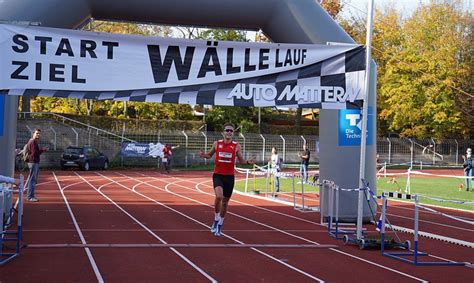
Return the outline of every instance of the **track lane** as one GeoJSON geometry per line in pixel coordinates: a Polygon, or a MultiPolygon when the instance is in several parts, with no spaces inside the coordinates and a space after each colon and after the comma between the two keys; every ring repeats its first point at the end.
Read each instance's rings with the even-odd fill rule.
{"type": "MultiPolygon", "coordinates": [[[[334,252],[331,253],[331,256],[340,256],[347,260],[348,257],[350,258],[350,260],[354,260],[354,262],[351,262],[351,265],[354,264],[357,266],[358,264],[361,264],[360,269],[357,268],[355,270],[361,270],[361,278],[363,278],[364,275],[363,274],[371,274],[371,271],[362,271],[364,267],[365,270],[373,268],[378,265],[374,263],[371,263],[371,265],[367,266],[368,261],[360,258],[359,259],[355,259],[356,257],[351,255],[344,255],[338,254],[334,255],[334,252]]],[[[209,196],[203,196],[207,198],[207,203],[204,203],[193,199],[197,195],[195,194],[195,190],[192,191],[192,197],[179,196],[183,198],[189,199],[190,201],[200,202],[203,206],[210,206],[207,203],[212,203],[213,197],[209,198],[209,196]]],[[[331,266],[324,266],[324,268],[321,268],[321,271],[323,275],[325,271],[329,277],[334,276],[334,274],[337,274],[337,272],[334,272],[334,269],[336,267],[336,270],[338,268],[337,266],[332,266],[332,271],[331,266]]],[[[298,264],[306,264],[307,261],[304,261],[305,258],[308,258],[303,255],[300,254],[299,263],[297,259],[298,264]],[[301,259],[303,259],[303,263],[301,263],[301,259]]],[[[308,264],[305,267],[309,270],[313,271],[315,267],[314,262],[313,264],[308,264]]],[[[247,225],[248,226],[248,219],[243,220],[244,223],[238,223],[236,224],[237,226],[247,225]]],[[[166,177],[164,177],[157,180],[157,182],[167,182],[163,180],[166,179],[166,177]]],[[[272,242],[272,239],[267,238],[263,239],[264,242],[272,242]]],[[[152,185],[155,189],[164,190],[158,186],[152,185]]],[[[408,274],[403,275],[401,278],[404,278],[404,280],[407,280],[407,276],[408,274]]],[[[240,221],[240,220],[235,220],[236,218],[232,216],[231,218],[233,221],[240,221]]],[[[229,223],[226,223],[226,230],[229,225],[229,223]]],[[[235,205],[231,206],[232,209],[235,209],[235,205]]],[[[231,212],[230,215],[238,216],[231,212]]],[[[375,269],[381,270],[379,268],[380,266],[376,267],[375,269]]],[[[263,225],[261,223],[256,225],[260,226],[263,225]]],[[[136,177],[135,180],[139,180],[136,177]]],[[[249,230],[252,230],[253,228],[250,228],[249,230]]],[[[386,268],[385,270],[391,270],[386,268]]],[[[318,275],[321,273],[317,272],[318,275]]],[[[291,236],[292,238],[294,238],[294,236],[291,236]]],[[[268,228],[273,229],[271,227],[268,228]]],[[[320,255],[316,257],[320,257],[320,255]]],[[[326,279],[326,277],[323,278],[326,279]]]]}
{"type": "MultiPolygon", "coordinates": [[[[213,249],[209,250],[197,249],[181,249],[180,251],[187,254],[189,257],[197,259],[201,265],[205,266],[207,270],[212,270],[215,277],[222,281],[233,280],[238,281],[247,280],[250,278],[260,278],[270,280],[274,280],[275,269],[283,281],[294,280],[299,282],[320,281],[317,277],[306,273],[280,260],[260,251],[260,249],[251,248],[249,249],[222,249],[217,252],[213,249]],[[230,259],[245,259],[245,262],[228,264],[230,259]],[[265,263],[266,268],[261,269],[261,263],[265,263]],[[230,273],[232,279],[227,278],[230,273]],[[244,267],[240,266],[244,263],[244,267]]],[[[163,206],[175,212],[183,218],[189,220],[209,229],[208,223],[196,219],[195,215],[203,212],[202,207],[192,213],[180,213],[180,210],[197,207],[191,204],[186,200],[178,196],[168,193],[164,189],[160,189],[160,192],[166,192],[157,194],[157,190],[144,187],[144,188],[135,187],[135,193],[145,198],[154,200],[157,205],[163,206]],[[159,201],[155,199],[158,194],[159,201]],[[148,190],[147,194],[141,193],[148,190]]],[[[204,233],[197,234],[192,232],[192,238],[187,234],[181,233],[183,241],[191,242],[198,241],[198,243],[213,243],[217,244],[228,243],[242,243],[235,239],[223,237],[219,238],[214,236],[208,230],[204,233]]],[[[181,241],[177,233],[170,232],[166,234],[171,240],[177,241],[181,241]]],[[[134,182],[141,181],[136,179],[127,184],[122,184],[125,189],[132,190],[134,182]]],[[[173,222],[168,219],[163,223],[173,222]]]]}
{"type": "MultiPolygon", "coordinates": [[[[463,251],[465,255],[467,254],[468,259],[469,257],[470,252],[465,249],[463,249],[463,251]]],[[[438,245],[440,244],[439,241],[432,241],[438,245]]],[[[389,260],[392,261],[392,265],[393,264],[393,260],[389,260]]],[[[467,258],[464,258],[464,262],[466,259],[467,258]]],[[[362,252],[365,253],[366,253],[366,251],[362,252]]],[[[433,261],[433,259],[430,260],[433,261]]],[[[427,268],[429,268],[428,266],[427,268]]],[[[461,260],[462,262],[462,259],[461,260]]],[[[461,277],[462,279],[462,276],[461,277]]],[[[452,277],[451,278],[452,280],[452,277]]]]}
{"type": "MultiPolygon", "coordinates": [[[[273,216],[274,212],[287,214],[291,216],[291,217],[280,215],[284,218],[292,219],[292,222],[301,222],[306,223],[310,226],[314,226],[316,224],[311,224],[312,220],[319,222],[319,217],[314,217],[315,214],[311,213],[301,213],[288,208],[276,203],[270,202],[266,200],[257,200],[253,198],[249,198],[244,196],[242,202],[246,203],[237,205],[231,202],[230,211],[234,211],[235,207],[239,209],[238,213],[244,213],[249,210],[249,205],[254,205],[252,206],[258,205],[267,210],[262,212],[260,208],[254,208],[250,216],[254,219],[261,220],[266,223],[270,223],[265,220],[266,217],[273,216]],[[240,211],[241,208],[244,212],[240,211]]],[[[187,174],[180,174],[169,176],[167,175],[153,174],[161,180],[157,181],[155,186],[165,187],[168,184],[177,180],[170,181],[175,176],[186,180],[168,186],[168,192],[164,191],[159,193],[154,192],[159,198],[170,192],[178,192],[192,198],[198,198],[207,204],[212,202],[213,196],[212,189],[208,186],[202,187],[204,191],[210,192],[212,196],[206,195],[202,196],[202,193],[195,189],[192,191],[184,189],[179,185],[183,185],[189,187],[195,185],[200,182],[208,182],[209,184],[210,177],[200,173],[197,178],[192,177],[187,174]],[[193,181],[188,183],[184,181],[193,181]]],[[[277,242],[282,240],[278,238],[280,233],[264,227],[255,228],[247,224],[242,227],[241,223],[233,220],[236,217],[232,216],[226,219],[225,228],[225,232],[228,232],[238,240],[244,240],[251,243],[252,239],[256,243],[258,243],[259,239],[265,243],[271,243],[272,240],[265,240],[268,239],[276,239],[277,242]],[[261,239],[259,235],[263,235],[261,239]]],[[[319,250],[315,251],[310,250],[302,256],[298,250],[293,249],[282,251],[284,250],[279,250],[275,251],[271,249],[263,249],[263,251],[273,255],[277,258],[299,267],[299,261],[304,260],[308,263],[310,270],[320,268],[324,269],[324,263],[331,261],[336,265],[341,265],[341,261],[330,256],[321,255],[319,250]],[[314,257],[315,261],[311,261],[314,257]]],[[[189,242],[189,237],[184,237],[189,231],[193,236],[191,237],[193,241],[196,238],[196,243],[202,243],[201,241],[197,241],[201,236],[194,237],[195,231],[202,232],[202,238],[207,238],[210,234],[204,227],[199,229],[187,229],[173,223],[174,226],[167,227],[163,226],[157,227],[150,227],[152,231],[158,233],[165,238],[176,239],[175,241],[189,242]]],[[[124,234],[125,238],[133,237],[133,231],[139,231],[138,227],[126,228],[103,226],[107,228],[94,227],[82,229],[87,233],[89,232],[96,233],[102,233],[109,234],[109,237],[112,236],[111,241],[118,241],[123,242],[124,238],[119,236],[122,232],[131,232],[129,237],[124,234]]],[[[314,227],[308,228],[296,225],[291,229],[286,229],[286,231],[311,240],[318,240],[323,238],[331,240],[323,230],[316,233],[314,227]]],[[[447,281],[456,280],[460,282],[471,282],[457,278],[449,276],[450,272],[440,272],[440,270],[447,270],[443,267],[434,269],[422,267],[424,268],[417,268],[417,272],[424,276],[424,272],[430,273],[429,278],[435,278],[429,280],[440,281],[447,281]]],[[[143,222],[152,223],[163,214],[170,214],[170,212],[165,212],[163,209],[151,209],[151,217],[150,214],[150,210],[143,210],[137,209],[137,215],[147,217],[143,222]]],[[[345,250],[347,248],[347,252],[353,254],[361,253],[361,256],[369,260],[375,261],[380,260],[381,257],[377,251],[358,251],[355,247],[343,247],[342,245],[341,250],[345,250]]],[[[128,266],[123,263],[123,257],[108,258],[104,257],[104,261],[109,261],[105,264],[109,264],[128,270],[131,274],[138,271],[137,270],[134,265],[128,266]]],[[[128,195],[122,194],[118,194],[117,199],[124,197],[123,204],[128,205],[133,209],[136,207],[143,206],[148,207],[144,201],[132,198],[131,200],[128,195]]],[[[189,202],[177,202],[177,199],[170,199],[168,203],[177,203],[179,208],[186,212],[195,205],[190,205],[189,202]]],[[[212,208],[207,211],[205,211],[201,217],[204,224],[209,224],[209,219],[212,219],[212,208]]],[[[68,227],[56,228],[52,227],[47,231],[54,231],[58,234],[65,233],[69,233],[73,230],[68,227]]],[[[327,277],[323,276],[324,280],[330,280],[339,281],[343,280],[338,271],[337,271],[327,277]]],[[[132,182],[128,185],[136,186],[137,191],[148,190],[143,183],[140,186],[139,182],[132,182]]],[[[110,184],[101,189],[107,194],[120,188],[114,187],[110,184]]],[[[411,266],[406,264],[398,263],[396,261],[385,259],[402,270],[403,270],[405,266],[411,266]]],[[[76,196],[78,199],[78,204],[86,204],[89,196],[82,197],[82,199],[79,194],[76,196]]],[[[194,255],[194,251],[183,249],[183,252],[190,253],[189,256],[198,258],[201,255],[194,255]]],[[[29,231],[36,231],[36,233],[45,233],[45,229],[33,227],[36,229],[30,229],[29,231]]],[[[439,241],[430,240],[433,244],[433,249],[438,249],[439,241]]],[[[200,215],[198,212],[204,210],[201,208],[190,212],[191,215],[200,215]]],[[[114,214],[115,212],[108,209],[103,209],[103,214],[114,214]]],[[[100,205],[102,202],[93,198],[91,202],[95,205],[100,205]]],[[[104,183],[92,175],[86,177],[98,180],[97,185],[104,183]]],[[[258,268],[262,266],[260,263],[255,264],[255,271],[258,272],[258,268]]],[[[141,177],[140,174],[132,172],[125,172],[128,174],[135,174],[137,178],[141,177]]],[[[48,250],[48,254],[54,254],[58,249],[48,250]]],[[[465,268],[458,268],[460,273],[465,272],[465,268]]],[[[218,263],[211,268],[219,269],[218,263]]],[[[141,251],[138,251],[137,256],[146,257],[146,255],[140,256],[141,251]]],[[[232,200],[241,198],[234,195],[232,200]]],[[[113,180],[126,180],[124,179],[119,179],[115,176],[113,180]]],[[[97,237],[91,234],[89,236],[95,239],[97,237]]],[[[245,278],[248,280],[249,277],[239,277],[239,279],[245,278]]],[[[74,179],[67,176],[65,176],[66,179],[74,179]]],[[[228,250],[223,248],[222,252],[226,252],[228,250]]],[[[75,249],[68,249],[69,253],[75,249]]],[[[282,222],[285,220],[279,220],[277,217],[278,222],[282,222]]],[[[156,272],[156,270],[151,270],[148,272],[156,272]]],[[[50,241],[57,243],[55,239],[50,241]]],[[[122,281],[128,276],[122,277],[122,281]]],[[[59,278],[69,278],[67,277],[56,277],[59,278]]],[[[32,250],[24,249],[27,251],[34,251],[32,250]]],[[[0,270],[0,275],[1,275],[3,270],[0,270]]],[[[163,219],[165,223],[168,220],[163,219]]],[[[423,242],[423,248],[426,242],[423,242]]],[[[320,274],[318,269],[317,275],[320,274]]],[[[128,250],[125,254],[129,254],[128,250]]],[[[230,261],[233,257],[229,257],[230,261]]],[[[228,274],[225,278],[229,278],[228,274]]],[[[154,173],[152,172],[144,172],[147,173],[154,173]]],[[[252,265],[250,269],[254,268],[252,265]]],[[[142,179],[142,181],[148,179],[142,179]]],[[[120,249],[122,252],[124,249],[120,249]]],[[[449,270],[452,268],[446,268],[449,270]]],[[[219,272],[217,269],[215,272],[219,272]]],[[[259,227],[260,225],[255,226],[259,227]]]]}
{"type": "MultiPolygon", "coordinates": [[[[0,282],[53,282],[58,281],[58,278],[68,278],[72,281],[78,282],[85,281],[89,282],[98,281],[84,249],[78,249],[74,250],[66,249],[58,249],[54,250],[48,249],[43,250],[23,248],[19,257],[6,265],[0,268],[0,282]]],[[[26,201],[24,205],[23,224],[23,239],[22,244],[27,245],[33,243],[49,244],[65,242],[76,243],[81,243],[79,236],[76,231],[74,225],[53,175],[51,172],[41,172],[39,181],[36,188],[36,194],[40,201],[35,203],[26,201]]]]}
{"type": "MultiPolygon", "coordinates": [[[[106,279],[114,281],[119,281],[123,279],[127,271],[133,271],[135,275],[134,280],[142,281],[152,277],[159,281],[164,280],[168,282],[175,282],[186,280],[216,282],[214,278],[204,271],[196,264],[174,248],[160,250],[158,253],[152,249],[101,249],[99,248],[94,250],[100,267],[108,277],[106,279]],[[174,276],[170,275],[168,270],[180,269],[179,278],[174,276]],[[116,266],[107,262],[110,259],[114,259],[116,264],[125,268],[117,272],[116,266]],[[123,257],[128,254],[133,260],[123,262],[123,257]]],[[[110,222],[116,223],[116,225],[128,225],[137,226],[144,229],[139,233],[134,232],[132,237],[124,237],[123,233],[117,237],[111,237],[110,233],[97,233],[92,235],[95,239],[90,241],[96,242],[105,241],[109,243],[114,240],[120,243],[148,243],[153,240],[158,243],[167,243],[138,219],[129,212],[134,207],[140,207],[145,206],[149,202],[142,200],[137,202],[130,198],[132,194],[120,190],[114,189],[115,183],[103,179],[96,183],[93,183],[86,180],[87,176],[76,173],[77,176],[82,179],[97,193],[100,198],[104,199],[108,206],[120,212],[106,218],[110,222]],[[108,195],[112,194],[115,201],[108,195]]],[[[102,227],[106,227],[112,223],[98,223],[96,219],[93,223],[102,227]]]]}

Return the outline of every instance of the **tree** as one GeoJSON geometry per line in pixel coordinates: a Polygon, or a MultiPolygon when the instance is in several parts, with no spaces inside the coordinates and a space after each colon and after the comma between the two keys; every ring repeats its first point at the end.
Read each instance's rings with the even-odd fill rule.
{"type": "MultiPolygon", "coordinates": [[[[383,102],[383,108],[380,113],[380,118],[387,122],[388,129],[399,133],[404,136],[446,138],[464,135],[470,130],[462,124],[462,111],[456,102],[460,95],[455,86],[462,85],[462,79],[469,71],[469,65],[460,55],[459,46],[465,46],[466,34],[473,31],[466,26],[467,17],[472,17],[462,12],[459,5],[459,1],[433,1],[429,4],[420,6],[410,18],[402,25],[402,36],[399,43],[400,47],[390,49],[394,52],[386,62],[386,70],[381,77],[380,97],[383,102]]],[[[472,101],[468,108],[472,111],[472,101]]]]}
{"type": "Polygon", "coordinates": [[[320,3],[321,7],[334,19],[336,19],[342,10],[343,9],[343,5],[340,0],[321,0],[320,3]]]}

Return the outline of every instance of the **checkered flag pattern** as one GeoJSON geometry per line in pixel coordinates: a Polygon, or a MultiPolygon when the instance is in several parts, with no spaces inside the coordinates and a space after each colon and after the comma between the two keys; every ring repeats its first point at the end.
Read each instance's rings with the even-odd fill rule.
{"type": "Polygon", "coordinates": [[[293,70],[263,76],[230,81],[178,87],[101,92],[97,91],[78,91],[56,90],[26,89],[19,89],[1,90],[0,93],[12,95],[57,97],[64,98],[132,101],[185,104],[196,105],[246,106],[267,107],[278,106],[292,108],[350,109],[358,109],[362,107],[363,95],[365,91],[364,83],[365,79],[365,48],[361,46],[354,49],[308,66],[293,70]],[[305,98],[288,95],[282,98],[281,94],[289,85],[291,89],[298,86],[303,87],[308,86],[320,88],[330,88],[335,87],[342,88],[346,96],[352,98],[342,102],[327,100],[325,95],[316,96],[309,96],[305,98]],[[269,85],[274,87],[277,91],[276,99],[265,99],[255,95],[249,98],[240,98],[230,95],[232,91],[239,83],[245,87],[244,91],[249,92],[249,85],[269,85]]]}

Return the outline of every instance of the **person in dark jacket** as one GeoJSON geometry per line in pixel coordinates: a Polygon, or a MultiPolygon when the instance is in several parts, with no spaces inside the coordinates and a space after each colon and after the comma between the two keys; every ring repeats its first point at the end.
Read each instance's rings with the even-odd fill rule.
{"type": "Polygon", "coordinates": [[[465,182],[466,191],[469,191],[469,178],[471,181],[471,191],[474,191],[474,182],[473,175],[474,167],[473,169],[474,163],[474,159],[472,155],[472,149],[468,148],[466,152],[466,156],[462,156],[464,161],[463,166],[464,170],[465,182]]]}
{"type": "Polygon", "coordinates": [[[297,182],[300,183],[307,183],[308,181],[308,172],[310,156],[310,152],[306,144],[303,145],[303,149],[301,152],[297,153],[301,160],[300,165],[300,172],[302,180],[303,181],[297,182]]]}
{"type": "Polygon", "coordinates": [[[27,160],[29,171],[29,175],[27,181],[27,186],[28,190],[27,199],[32,202],[36,202],[39,200],[35,196],[35,189],[38,177],[39,171],[40,155],[44,152],[49,150],[45,147],[41,148],[39,146],[39,142],[41,131],[40,129],[34,129],[32,136],[32,138],[28,141],[27,146],[27,150],[28,156],[27,160]]]}

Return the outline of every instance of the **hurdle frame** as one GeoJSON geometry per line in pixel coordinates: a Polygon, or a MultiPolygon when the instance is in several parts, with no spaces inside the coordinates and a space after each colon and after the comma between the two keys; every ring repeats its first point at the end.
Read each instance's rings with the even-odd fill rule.
{"type": "MultiPolygon", "coordinates": [[[[320,191],[326,185],[328,188],[328,214],[327,229],[329,235],[337,240],[343,240],[348,243],[349,237],[346,235],[356,235],[356,227],[352,228],[347,228],[341,229],[339,221],[339,196],[340,188],[333,183],[325,181],[320,185],[320,191]]],[[[325,223],[321,213],[321,224],[325,223]]],[[[354,226],[356,224],[350,223],[354,226]]],[[[362,233],[364,234],[364,230],[362,233]]]]}
{"type": "MultiPolygon", "coordinates": [[[[292,184],[293,204],[293,208],[301,212],[317,212],[321,210],[320,207],[316,206],[316,207],[305,206],[305,182],[304,184],[302,180],[301,183],[301,206],[300,208],[297,204],[296,198],[295,179],[296,175],[294,173],[292,176],[292,184]]],[[[314,185],[311,183],[306,183],[306,184],[310,185],[314,185]]],[[[301,180],[303,179],[301,175],[301,180]]]]}
{"type": "MultiPolygon", "coordinates": [[[[24,177],[21,173],[20,178],[20,185],[18,188],[18,199],[17,222],[17,227],[16,231],[6,231],[8,224],[4,224],[3,218],[1,221],[2,228],[1,230],[0,245],[0,267],[11,261],[20,255],[22,236],[22,227],[23,205],[24,179],[24,177]],[[9,241],[16,241],[15,252],[7,253],[3,252],[3,243],[9,241]],[[16,237],[6,238],[7,235],[16,235],[16,237]]],[[[1,187],[0,194],[4,195],[4,187],[0,184],[1,187]]],[[[10,222],[13,213],[13,209],[9,212],[10,222]]],[[[12,182],[4,182],[10,184],[15,184],[12,182]]]]}
{"type": "Polygon", "coordinates": [[[418,236],[419,228],[419,195],[404,194],[388,192],[384,192],[382,195],[382,216],[381,239],[381,254],[384,256],[404,262],[412,264],[418,266],[463,266],[467,263],[457,262],[420,262],[418,259],[419,256],[427,256],[430,254],[419,251],[419,234],[418,236]],[[401,198],[409,200],[414,199],[415,203],[415,209],[414,232],[414,242],[413,249],[406,252],[385,252],[385,231],[386,215],[387,207],[386,203],[387,197],[401,198]],[[412,259],[403,258],[403,255],[407,257],[412,256],[412,259]]]}

